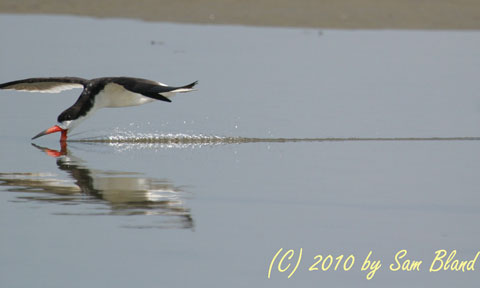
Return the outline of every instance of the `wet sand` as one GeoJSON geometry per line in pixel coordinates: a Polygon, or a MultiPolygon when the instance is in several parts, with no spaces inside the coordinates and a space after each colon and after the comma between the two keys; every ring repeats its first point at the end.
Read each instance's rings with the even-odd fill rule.
{"type": "Polygon", "coordinates": [[[263,26],[282,26],[351,29],[480,29],[480,1],[474,0],[364,0],[299,0],[295,1],[279,0],[181,0],[174,1],[158,0],[137,0],[100,1],[92,0],[78,1],[44,0],[39,1],[31,0],[18,1],[14,0],[5,0],[0,2],[0,13],[64,14],[112,18],[132,18],[153,21],[194,23],[215,24],[233,24],[263,26]]]}

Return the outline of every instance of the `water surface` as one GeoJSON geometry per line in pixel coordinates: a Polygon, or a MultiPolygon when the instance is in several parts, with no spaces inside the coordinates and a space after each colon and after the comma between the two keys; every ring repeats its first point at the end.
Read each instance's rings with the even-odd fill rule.
{"type": "Polygon", "coordinates": [[[294,286],[447,287],[461,282],[463,287],[477,287],[478,272],[427,272],[437,249],[457,250],[458,258],[471,259],[479,249],[479,188],[480,106],[477,77],[480,73],[480,34],[476,32],[376,31],[352,31],[173,24],[51,16],[1,16],[0,82],[39,76],[76,76],[88,78],[126,75],[152,79],[174,85],[199,81],[198,91],[178,96],[173,103],[155,103],[139,107],[101,110],[75,130],[68,145],[61,147],[55,134],[30,142],[32,135],[54,124],[58,114],[74,102],[80,91],[51,94],[0,91],[0,231],[0,282],[2,287],[169,286],[287,287],[294,286]],[[293,277],[276,272],[267,280],[269,263],[279,248],[303,250],[304,259],[293,277]],[[357,262],[351,271],[307,272],[316,254],[355,255],[357,262]],[[410,257],[426,262],[419,272],[388,272],[394,253],[406,248],[410,257]],[[359,267],[369,251],[385,264],[370,281],[359,267]]]}

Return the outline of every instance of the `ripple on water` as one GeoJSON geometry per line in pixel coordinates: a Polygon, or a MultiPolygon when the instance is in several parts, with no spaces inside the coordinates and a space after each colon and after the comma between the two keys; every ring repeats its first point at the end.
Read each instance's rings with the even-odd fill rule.
{"type": "Polygon", "coordinates": [[[72,142],[97,143],[104,143],[121,150],[151,148],[194,148],[224,144],[256,143],[260,142],[269,143],[304,142],[347,142],[370,141],[385,141],[392,142],[405,141],[409,142],[416,141],[479,141],[480,137],[473,137],[469,136],[463,137],[339,137],[329,137],[323,138],[319,137],[301,138],[262,138],[222,136],[199,134],[173,133],[166,133],[150,132],[144,133],[138,132],[134,132],[117,128],[113,131],[100,136],[90,136],[79,139],[69,140],[72,142]]]}
{"type": "Polygon", "coordinates": [[[121,150],[153,148],[196,148],[204,146],[224,144],[228,141],[229,137],[225,137],[212,135],[179,133],[135,132],[128,130],[122,130],[118,128],[111,132],[97,136],[90,136],[69,140],[72,142],[103,143],[121,150]]]}

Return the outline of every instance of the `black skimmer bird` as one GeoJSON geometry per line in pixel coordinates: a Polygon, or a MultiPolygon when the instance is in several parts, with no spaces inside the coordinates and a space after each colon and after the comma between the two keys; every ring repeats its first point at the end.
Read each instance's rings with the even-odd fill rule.
{"type": "Polygon", "coordinates": [[[170,98],[176,93],[193,91],[197,81],[187,85],[176,87],[168,86],[162,83],[145,79],[126,77],[106,77],[89,80],[76,77],[53,77],[49,78],[31,78],[0,84],[0,89],[7,89],[23,91],[47,93],[56,93],[75,88],[83,88],[82,93],[74,104],[59,115],[57,119],[58,123],[34,136],[32,140],[45,135],[57,132],[61,132],[61,136],[60,141],[64,143],[67,139],[67,133],[100,108],[113,107],[123,107],[140,105],[157,100],[171,102],[170,98]]]}

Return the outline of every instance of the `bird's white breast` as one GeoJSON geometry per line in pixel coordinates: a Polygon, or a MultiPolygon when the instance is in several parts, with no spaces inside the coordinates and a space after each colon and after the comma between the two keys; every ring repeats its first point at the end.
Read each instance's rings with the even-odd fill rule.
{"type": "Polygon", "coordinates": [[[154,101],[154,99],[126,90],[123,86],[113,83],[108,83],[104,88],[95,98],[95,108],[114,107],[120,107],[135,106],[140,105],[154,101]]]}

